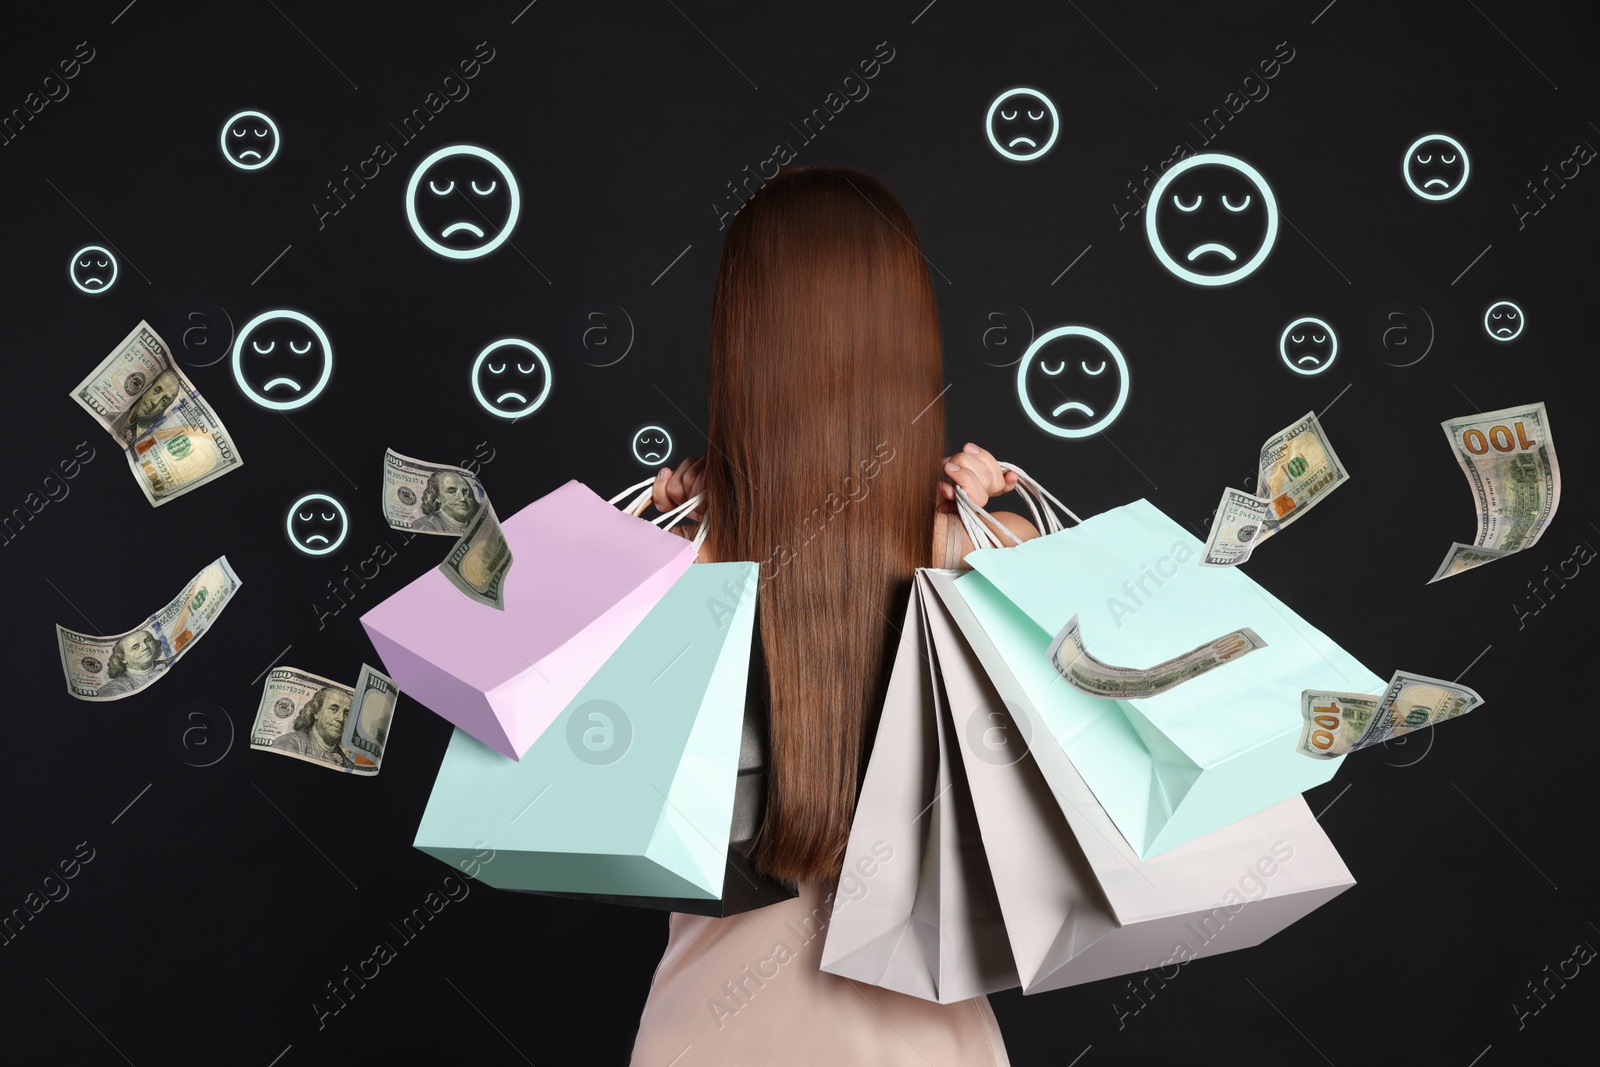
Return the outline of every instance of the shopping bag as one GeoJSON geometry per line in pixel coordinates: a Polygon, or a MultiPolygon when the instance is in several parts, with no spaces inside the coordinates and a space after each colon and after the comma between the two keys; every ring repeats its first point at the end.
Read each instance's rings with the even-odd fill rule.
{"type": "Polygon", "coordinates": [[[765,807],[768,747],[764,699],[751,682],[764,676],[759,665],[762,657],[758,623],[751,644],[751,666],[748,679],[726,866],[721,897],[716,899],[567,893],[548,890],[517,889],[524,893],[719,917],[724,917],[764,907],[797,896],[796,888],[757,871],[750,860],[751,845],[761,825],[765,807]]]}
{"type": "Polygon", "coordinates": [[[649,481],[640,482],[608,502],[574,479],[536,500],[503,522],[502,531],[517,561],[506,576],[503,613],[464,596],[434,567],[360,617],[386,671],[408,695],[499,753],[519,759],[681,574],[691,565],[699,546],[664,529],[687,512],[682,507],[649,522],[637,516],[650,500],[649,481]],[[627,497],[631,501],[624,510],[613,506],[627,497]]]}
{"type": "Polygon", "coordinates": [[[942,709],[917,589],[912,588],[871,754],[858,798],[844,863],[846,872],[868,863],[873,873],[855,896],[839,894],[828,925],[820,969],[927,1000],[946,1004],[1018,985],[1018,978],[961,765],[942,709]]]}
{"type": "MultiPolygon", "coordinates": [[[[1200,567],[1201,543],[1144,498],[1063,529],[1048,504],[1056,499],[1027,479],[1041,494],[1046,535],[999,551],[977,550],[966,557],[974,572],[955,578],[954,587],[999,655],[1011,675],[1037,713],[1041,729],[1055,738],[1138,856],[1146,859],[1331,779],[1340,760],[1309,760],[1297,753],[1301,690],[1380,692],[1385,682],[1238,568],[1200,567]],[[1061,680],[1046,654],[1052,640],[1073,615],[1079,616],[1086,647],[1104,663],[1148,667],[1246,626],[1255,631],[1267,645],[1147,699],[1115,700],[1087,695],[1061,680]]],[[[977,512],[960,494],[964,522],[977,512]]]]}
{"type": "Polygon", "coordinates": [[[482,863],[479,878],[498,888],[543,890],[571,894],[717,901],[723,896],[735,799],[755,603],[757,563],[733,562],[692,565],[668,590],[518,761],[511,760],[458,728],[453,734],[415,837],[415,847],[453,865],[486,847],[493,850],[492,862],[482,863]]]}
{"type": "Polygon", "coordinates": [[[1254,946],[1354,885],[1354,879],[1301,797],[1296,795],[1146,860],[1132,850],[1054,738],[1035,724],[1038,716],[959,593],[957,571],[919,571],[931,640],[992,879],[1025,995],[1254,946]],[[992,675],[985,664],[1001,665],[992,675]]]}

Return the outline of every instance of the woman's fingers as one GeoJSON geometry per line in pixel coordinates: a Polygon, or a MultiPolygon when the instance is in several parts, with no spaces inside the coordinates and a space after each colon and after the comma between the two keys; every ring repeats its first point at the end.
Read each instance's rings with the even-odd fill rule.
{"type": "Polygon", "coordinates": [[[990,493],[997,494],[1004,492],[1010,487],[1007,483],[1005,471],[1001,468],[998,460],[987,450],[969,441],[963,448],[962,455],[969,457],[974,461],[981,472],[990,493]]]}
{"type": "Polygon", "coordinates": [[[669,479],[672,474],[672,469],[663,466],[657,472],[652,490],[652,503],[658,511],[665,512],[672,506],[667,489],[669,479]]]}
{"type": "Polygon", "coordinates": [[[985,496],[991,496],[1005,491],[1004,473],[992,457],[987,459],[972,453],[962,452],[952,456],[948,462],[972,474],[983,489],[985,496]]]}
{"type": "Polygon", "coordinates": [[[944,480],[939,483],[939,498],[943,501],[955,501],[955,486],[961,486],[976,506],[983,507],[991,497],[1013,490],[1019,481],[1015,472],[1004,470],[993,454],[969,441],[960,452],[947,458],[944,467],[944,480]]]}
{"type": "Polygon", "coordinates": [[[972,465],[963,461],[969,458],[959,455],[950,459],[945,465],[945,475],[952,483],[965,491],[972,504],[982,508],[987,502],[990,495],[982,475],[973,469],[972,465]]]}
{"type": "MultiPolygon", "coordinates": [[[[704,462],[703,457],[696,456],[685,459],[676,470],[671,472],[665,486],[665,494],[669,501],[669,508],[679,506],[698,492],[702,477],[704,462]]],[[[703,506],[698,506],[690,513],[690,517],[698,519],[703,513],[703,506]]]]}

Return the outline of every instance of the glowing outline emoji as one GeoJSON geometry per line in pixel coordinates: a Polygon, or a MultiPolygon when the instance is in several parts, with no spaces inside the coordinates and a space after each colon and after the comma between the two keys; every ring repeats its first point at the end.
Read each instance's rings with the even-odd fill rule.
{"type": "Polygon", "coordinates": [[[252,171],[265,167],[275,158],[281,145],[281,135],[274,121],[267,115],[258,111],[248,110],[237,113],[229,118],[223,125],[220,137],[221,149],[225,159],[231,164],[241,170],[252,171]],[[260,162],[252,164],[246,164],[239,161],[230,153],[227,141],[230,129],[234,122],[247,117],[258,118],[266,122],[272,133],[272,148],[260,162]]]}
{"type": "Polygon", "coordinates": [[[234,342],[231,366],[236,382],[249,399],[263,407],[279,411],[293,410],[304,406],[321,394],[331,377],[333,362],[331,343],[319,324],[302,313],[286,309],[275,309],[257,314],[240,330],[234,342]],[[266,320],[286,318],[307,326],[321,343],[323,351],[323,370],[316,384],[302,395],[287,401],[277,401],[264,397],[245,381],[242,368],[243,347],[252,330],[266,320]]]}
{"type": "Polygon", "coordinates": [[[530,342],[517,338],[506,338],[492,343],[481,351],[472,366],[471,379],[473,394],[485,411],[496,416],[513,420],[535,412],[543,403],[549,394],[553,377],[551,366],[544,354],[530,342]],[[490,353],[505,346],[517,346],[533,353],[544,372],[544,384],[540,393],[526,408],[512,412],[505,412],[492,405],[482,392],[479,385],[479,371],[490,353]]]}
{"type": "Polygon", "coordinates": [[[1119,348],[1106,335],[1089,327],[1070,325],[1052,329],[1038,336],[1029,347],[1018,364],[1017,390],[1026,414],[1042,429],[1055,436],[1071,439],[1080,439],[1098,433],[1113,422],[1124,408],[1131,389],[1131,377],[1128,365],[1119,348]],[[1063,336],[1081,336],[1099,343],[1115,361],[1120,371],[1122,385],[1110,412],[1090,425],[1079,429],[1065,429],[1046,422],[1033,406],[1027,392],[1026,373],[1035,355],[1047,343],[1063,336]]]}
{"type": "Polygon", "coordinates": [[[489,254],[506,241],[518,221],[520,210],[520,196],[518,184],[508,165],[494,153],[474,145],[458,144],[440,148],[423,159],[413,171],[405,193],[405,211],[413,232],[426,247],[443,256],[454,259],[473,259],[489,254]],[[424,173],[439,159],[453,155],[466,155],[486,160],[497,169],[505,180],[510,199],[510,206],[506,221],[496,236],[480,248],[469,249],[453,249],[441,244],[425,231],[416,214],[416,193],[424,173]]]}
{"type": "Polygon", "coordinates": [[[1307,316],[1293,321],[1283,330],[1279,344],[1280,358],[1289,369],[1300,375],[1309,376],[1321,373],[1334,363],[1338,352],[1338,337],[1332,327],[1321,319],[1307,316]],[[1315,324],[1325,330],[1333,346],[1327,360],[1312,370],[1303,370],[1290,361],[1286,351],[1286,343],[1291,332],[1295,327],[1304,324],[1315,324]]]}
{"type": "Polygon", "coordinates": [[[1024,86],[1018,86],[1007,90],[998,96],[991,104],[986,115],[984,124],[986,135],[993,148],[1002,155],[1011,160],[1027,162],[1038,159],[1048,152],[1057,139],[1060,128],[1060,120],[1057,111],[1049,98],[1037,90],[1024,86]],[[993,117],[1003,101],[1018,94],[1032,95],[1042,102],[1050,114],[1052,123],[1050,135],[1044,145],[1031,153],[1026,155],[1014,153],[1001,146],[994,136],[993,117]]]}
{"type": "Polygon", "coordinates": [[[665,462],[672,454],[673,444],[671,436],[664,428],[654,425],[649,425],[638,430],[634,436],[631,444],[633,453],[637,461],[645,465],[653,465],[651,461],[646,460],[639,452],[639,439],[646,433],[652,431],[660,433],[665,439],[665,443],[661,463],[665,462]]]}
{"type": "Polygon", "coordinates": [[[1420,137],[1408,147],[1402,158],[1401,167],[1403,179],[1412,192],[1421,198],[1433,201],[1439,201],[1451,198],[1464,189],[1470,174],[1470,160],[1468,154],[1462,145],[1452,137],[1441,133],[1432,133],[1420,137]],[[1409,164],[1412,156],[1416,149],[1426,142],[1435,139],[1445,141],[1459,152],[1463,169],[1460,181],[1457,185],[1443,193],[1435,194],[1425,192],[1414,183],[1409,171],[1409,164]]]}
{"type": "Polygon", "coordinates": [[[1512,301],[1506,300],[1499,300],[1489,306],[1484,313],[1483,324],[1487,334],[1494,340],[1501,343],[1508,343],[1517,339],[1522,333],[1526,323],[1526,316],[1522,309],[1512,301]],[[1495,308],[1506,307],[1515,311],[1519,318],[1516,330],[1508,337],[1498,336],[1489,324],[1489,317],[1495,308]]]}
{"type": "Polygon", "coordinates": [[[1199,285],[1212,286],[1229,284],[1250,275],[1267,257],[1274,246],[1278,230],[1278,211],[1274,195],[1263,176],[1252,166],[1239,158],[1219,153],[1202,153],[1187,157],[1164,172],[1150,193],[1149,203],[1153,206],[1145,213],[1147,241],[1160,262],[1171,272],[1180,278],[1199,285]],[[1259,192],[1266,211],[1267,228],[1260,248],[1251,259],[1228,273],[1214,276],[1200,274],[1178,264],[1167,252],[1158,237],[1156,220],[1161,200],[1174,178],[1190,169],[1203,165],[1221,165],[1237,171],[1250,179],[1259,192]]]}
{"type": "Polygon", "coordinates": [[[341,546],[346,539],[349,529],[348,516],[341,503],[333,497],[319,493],[312,493],[304,496],[295,502],[289,510],[286,520],[286,531],[291,542],[298,549],[308,555],[318,556],[331,553],[341,546]],[[294,520],[299,507],[312,500],[325,500],[333,505],[341,520],[340,532],[337,538],[325,548],[313,549],[306,547],[296,536],[294,530],[294,520]]]}
{"type": "Polygon", "coordinates": [[[99,295],[109,290],[113,285],[118,275],[118,264],[116,258],[109,250],[97,245],[90,245],[80,249],[69,258],[69,278],[77,289],[89,295],[99,295]],[[97,251],[105,254],[111,264],[112,272],[110,279],[106,281],[102,287],[98,289],[89,288],[79,281],[76,272],[78,258],[85,253],[90,251],[97,251]]]}

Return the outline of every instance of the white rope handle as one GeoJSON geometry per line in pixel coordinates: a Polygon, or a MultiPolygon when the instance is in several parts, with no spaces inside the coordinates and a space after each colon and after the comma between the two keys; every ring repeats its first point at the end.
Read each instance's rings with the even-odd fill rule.
{"type": "MultiPolygon", "coordinates": [[[[1065,527],[1050,506],[1051,501],[1076,522],[1081,522],[1078,516],[1030,475],[1014,464],[1001,461],[999,467],[1017,474],[1017,483],[1015,487],[1032,513],[1036,526],[1046,535],[1061,531],[1065,527]]],[[[974,504],[963,488],[956,486],[957,510],[969,537],[976,548],[998,548],[1003,546],[995,530],[1002,531],[1012,544],[1021,544],[1020,539],[985,509],[974,504]]]]}
{"type": "MultiPolygon", "coordinates": [[[[681,504],[676,506],[650,522],[659,525],[665,530],[669,530],[704,501],[705,493],[699,493],[690,497],[681,504]]],[[[709,527],[709,516],[705,516],[699,522],[699,527],[692,542],[697,552],[706,538],[709,527]]]]}
{"type": "MultiPolygon", "coordinates": [[[[655,481],[653,477],[634,484],[610,499],[608,503],[614,505],[636,493],[622,511],[640,518],[653,499],[653,486],[655,481]]],[[[687,500],[649,521],[668,531],[704,501],[704,493],[694,495],[687,500]]],[[[697,552],[707,536],[709,525],[707,518],[702,520],[691,542],[697,552]]]]}
{"type": "Polygon", "coordinates": [[[639,482],[629,487],[610,499],[608,503],[614,506],[631,494],[638,494],[627,506],[622,509],[626,513],[639,516],[645,506],[652,498],[652,489],[655,479],[651,478],[639,482]]]}
{"type": "Polygon", "coordinates": [[[956,486],[957,509],[961,517],[968,536],[976,548],[996,548],[1003,547],[996,534],[990,526],[979,520],[980,516],[1006,535],[1013,544],[1020,544],[1022,540],[983,508],[973,503],[962,487],[956,486]]]}
{"type": "Polygon", "coordinates": [[[1061,501],[1047,490],[1034,478],[1015,464],[1002,461],[998,464],[1002,469],[1017,473],[1019,486],[1025,486],[1039,497],[1039,504],[1044,510],[1046,522],[1041,528],[1053,533],[1064,528],[1059,520],[1050,509],[1046,501],[1052,502],[1066,515],[1076,523],[1083,521],[1061,501]]]}

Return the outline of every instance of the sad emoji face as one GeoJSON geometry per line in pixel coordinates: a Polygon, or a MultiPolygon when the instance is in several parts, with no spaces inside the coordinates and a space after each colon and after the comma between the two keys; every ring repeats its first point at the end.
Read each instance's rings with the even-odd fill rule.
{"type": "Polygon", "coordinates": [[[1470,171],[1470,163],[1464,147],[1453,138],[1443,134],[1435,133],[1418,138],[1407,150],[1402,160],[1402,176],[1409,189],[1421,198],[1436,201],[1448,199],[1456,195],[1464,188],[1470,171]]]}
{"type": "Polygon", "coordinates": [[[1005,91],[991,103],[985,118],[985,130],[992,147],[1007,159],[1022,162],[1035,160],[1047,153],[1056,141],[1059,130],[1059,117],[1053,104],[1045,95],[1031,88],[1018,87],[1005,91]]]}
{"type": "Polygon", "coordinates": [[[1253,273],[1271,252],[1278,229],[1278,209],[1273,195],[1263,176],[1245,161],[1218,153],[1203,153],[1186,158],[1165,171],[1152,190],[1145,216],[1147,239],[1158,260],[1173,274],[1196,285],[1215,286],[1231,284],[1253,273]]]}
{"type": "Polygon", "coordinates": [[[1018,364],[1017,391],[1024,411],[1037,426],[1055,436],[1071,439],[1091,436],[1108,427],[1119,415],[1127,403],[1130,385],[1129,367],[1117,346],[1104,334],[1084,326],[1061,326],[1039,335],[1018,364]]]}
{"type": "Polygon", "coordinates": [[[515,419],[531,414],[541,406],[549,394],[552,376],[549,361],[539,349],[528,341],[516,338],[508,338],[492,343],[480,352],[472,367],[472,387],[475,398],[483,409],[493,415],[508,419],[515,419]]]}
{"type": "Polygon", "coordinates": [[[488,254],[507,241],[520,213],[520,195],[516,179],[505,162],[492,152],[468,144],[443,147],[426,157],[412,173],[406,192],[405,209],[413,232],[424,245],[444,257],[454,259],[474,259],[488,254]]]}
{"type": "Polygon", "coordinates": [[[297,311],[278,309],[258,314],[241,329],[233,347],[232,367],[236,382],[249,399],[265,408],[282,411],[293,410],[305,406],[322,392],[332,375],[332,344],[318,323],[297,311]]]}
{"type": "Polygon", "coordinates": [[[290,508],[286,518],[286,529],[291,543],[299,550],[309,555],[325,555],[338,549],[346,538],[348,530],[348,518],[344,508],[336,499],[325,494],[313,493],[300,497],[290,508]]]}
{"type": "Polygon", "coordinates": [[[270,117],[258,111],[242,111],[230,117],[223,125],[220,136],[221,149],[225,159],[234,166],[243,170],[258,170],[268,165],[278,154],[280,139],[278,128],[270,117]]]}

